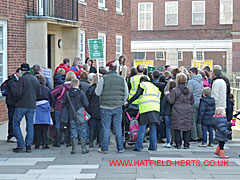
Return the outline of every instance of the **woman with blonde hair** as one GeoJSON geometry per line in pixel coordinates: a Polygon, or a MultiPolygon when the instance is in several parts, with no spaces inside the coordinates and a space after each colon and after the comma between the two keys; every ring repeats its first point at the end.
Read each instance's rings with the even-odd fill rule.
{"type": "MultiPolygon", "coordinates": [[[[54,146],[56,147],[60,147],[60,115],[63,110],[62,105],[64,99],[66,94],[71,88],[71,80],[76,78],[76,76],[74,72],[70,71],[66,74],[65,82],[63,84],[59,85],[51,91],[55,99],[55,109],[54,107],[55,113],[55,125],[56,131],[55,142],[54,146]]],[[[67,146],[71,145],[70,144],[70,137],[67,131],[67,135],[69,138],[67,142],[67,146]]]]}
{"type": "Polygon", "coordinates": [[[80,57],[75,57],[73,63],[72,68],[71,66],[71,70],[75,73],[78,78],[81,72],[82,72],[81,59],[80,57]]]}
{"type": "Polygon", "coordinates": [[[177,87],[173,89],[172,90],[171,92],[167,91],[165,93],[168,103],[173,105],[172,107],[171,120],[173,128],[175,132],[175,138],[176,148],[180,150],[182,142],[181,131],[183,134],[184,146],[184,150],[189,148],[190,135],[193,124],[192,107],[194,100],[192,92],[189,89],[186,84],[187,82],[187,77],[184,73],[181,73],[177,74],[176,79],[177,87]]]}

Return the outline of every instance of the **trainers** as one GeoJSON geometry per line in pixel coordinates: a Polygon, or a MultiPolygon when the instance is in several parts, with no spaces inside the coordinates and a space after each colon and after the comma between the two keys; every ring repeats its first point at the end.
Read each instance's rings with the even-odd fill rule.
{"type": "Polygon", "coordinates": [[[120,150],[118,150],[118,153],[124,153],[124,149],[120,150]]]}
{"type": "Polygon", "coordinates": [[[167,143],[163,144],[163,147],[170,148],[171,147],[170,143],[167,143]]]}
{"type": "Polygon", "coordinates": [[[213,144],[208,144],[208,147],[214,147],[213,144]]]}
{"type": "Polygon", "coordinates": [[[207,145],[205,144],[201,144],[197,147],[207,147],[207,145]]]}
{"type": "Polygon", "coordinates": [[[12,138],[8,138],[7,141],[7,142],[12,143],[16,143],[17,141],[15,137],[10,137],[12,138]]]}
{"type": "Polygon", "coordinates": [[[26,151],[27,153],[31,153],[32,151],[31,150],[31,146],[26,146],[26,151]]]}
{"type": "Polygon", "coordinates": [[[19,147],[15,148],[14,147],[13,152],[17,153],[21,152],[25,152],[24,149],[25,148],[17,148],[19,147]]]}
{"type": "Polygon", "coordinates": [[[106,151],[102,151],[101,147],[100,149],[99,147],[98,152],[101,153],[108,154],[108,152],[106,151]]]}

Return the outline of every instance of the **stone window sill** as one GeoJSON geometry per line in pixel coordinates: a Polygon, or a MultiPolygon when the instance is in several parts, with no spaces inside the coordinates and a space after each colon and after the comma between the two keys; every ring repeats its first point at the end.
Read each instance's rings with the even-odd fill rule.
{"type": "Polygon", "coordinates": [[[107,11],[108,9],[107,8],[98,6],[99,11],[100,10],[107,11]]]}
{"type": "Polygon", "coordinates": [[[125,16],[124,15],[124,13],[122,12],[115,12],[119,15],[125,16]]]}
{"type": "Polygon", "coordinates": [[[78,2],[79,4],[87,6],[87,2],[79,1],[78,2]]]}

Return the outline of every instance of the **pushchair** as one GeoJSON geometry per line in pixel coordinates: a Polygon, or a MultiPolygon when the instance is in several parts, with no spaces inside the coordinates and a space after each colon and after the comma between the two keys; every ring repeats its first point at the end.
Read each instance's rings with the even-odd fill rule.
{"type": "Polygon", "coordinates": [[[139,128],[138,117],[139,119],[139,112],[138,107],[132,106],[127,107],[129,108],[124,109],[123,114],[123,121],[122,125],[124,142],[124,148],[127,148],[128,145],[131,146],[135,145],[137,138],[137,136],[139,128]]]}

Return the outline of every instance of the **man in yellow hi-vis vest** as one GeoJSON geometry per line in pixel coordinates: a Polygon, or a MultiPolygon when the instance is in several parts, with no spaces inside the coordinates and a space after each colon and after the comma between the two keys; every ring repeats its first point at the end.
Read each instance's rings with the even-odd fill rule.
{"type": "Polygon", "coordinates": [[[160,104],[160,99],[161,93],[157,87],[149,81],[147,77],[145,76],[144,76],[140,78],[140,83],[137,90],[135,95],[129,100],[128,99],[128,104],[130,104],[137,99],[138,99],[139,110],[140,114],[139,123],[140,124],[137,141],[135,147],[134,151],[141,151],[144,138],[145,135],[146,125],[150,125],[150,134],[149,145],[150,143],[148,150],[156,151],[157,149],[157,141],[156,124],[159,120],[160,104]]]}
{"type": "MultiPolygon", "coordinates": [[[[137,69],[137,75],[134,76],[130,78],[130,83],[131,87],[130,89],[129,98],[128,98],[129,100],[136,94],[138,86],[139,86],[140,80],[141,77],[146,76],[142,73],[144,72],[144,67],[142,65],[138,65],[136,71],[137,69]]],[[[137,105],[139,102],[139,100],[137,99],[130,104],[132,104],[137,105]]]]}

